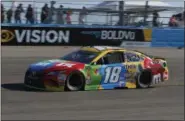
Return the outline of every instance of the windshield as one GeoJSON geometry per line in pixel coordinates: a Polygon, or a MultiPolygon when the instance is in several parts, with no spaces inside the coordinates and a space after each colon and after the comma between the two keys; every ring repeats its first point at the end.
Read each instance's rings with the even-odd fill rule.
{"type": "Polygon", "coordinates": [[[62,60],[73,61],[83,63],[88,64],[97,56],[98,56],[99,53],[95,52],[80,50],[73,52],[66,55],[61,58],[62,60]]]}

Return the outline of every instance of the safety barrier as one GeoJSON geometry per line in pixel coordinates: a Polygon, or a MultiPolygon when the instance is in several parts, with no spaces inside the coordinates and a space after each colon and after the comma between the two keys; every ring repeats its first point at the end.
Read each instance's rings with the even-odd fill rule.
{"type": "Polygon", "coordinates": [[[145,42],[151,41],[151,29],[137,28],[120,27],[116,26],[100,26],[78,25],[61,25],[53,24],[55,25],[46,24],[24,25],[18,26],[20,25],[9,25],[5,24],[1,26],[1,45],[12,46],[20,46],[31,45],[35,46],[40,45],[45,46],[43,45],[51,46],[56,45],[67,46],[71,45],[72,46],[80,46],[99,45],[120,46],[122,43],[127,41],[140,42],[147,43],[145,42]]]}
{"type": "Polygon", "coordinates": [[[184,28],[154,28],[152,31],[152,41],[151,46],[154,47],[184,47],[184,28]]]}
{"type": "Polygon", "coordinates": [[[131,27],[125,26],[127,27],[119,26],[101,26],[79,25],[69,25],[47,24],[21,25],[9,24],[2,24],[1,27],[1,45],[14,45],[18,46],[31,45],[37,46],[38,45],[52,45],[50,46],[56,45],[60,45],[64,46],[65,45],[69,46],[70,45],[74,46],[103,45],[115,46],[132,47],[184,47],[184,28],[153,28],[153,29],[141,27],[131,27]]]}

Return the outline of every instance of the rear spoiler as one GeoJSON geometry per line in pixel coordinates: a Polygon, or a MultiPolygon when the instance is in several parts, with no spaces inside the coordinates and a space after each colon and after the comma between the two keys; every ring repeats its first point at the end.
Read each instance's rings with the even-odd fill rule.
{"type": "Polygon", "coordinates": [[[147,56],[153,59],[157,59],[166,60],[166,59],[162,57],[149,55],[140,51],[136,50],[133,50],[147,56]]]}
{"type": "Polygon", "coordinates": [[[149,56],[153,59],[157,59],[166,60],[165,58],[157,56],[149,56]]]}

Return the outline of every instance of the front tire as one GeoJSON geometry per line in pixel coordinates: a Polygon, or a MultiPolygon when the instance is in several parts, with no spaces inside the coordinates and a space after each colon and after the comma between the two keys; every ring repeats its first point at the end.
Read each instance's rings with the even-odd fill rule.
{"type": "Polygon", "coordinates": [[[85,87],[85,80],[84,76],[81,72],[77,71],[75,71],[71,73],[68,77],[65,83],[65,89],[63,90],[68,91],[83,91],[85,87]]]}
{"type": "Polygon", "coordinates": [[[149,88],[151,86],[152,82],[152,76],[153,78],[152,73],[150,70],[143,70],[142,72],[138,74],[136,84],[138,89],[139,88],[149,88]]]}

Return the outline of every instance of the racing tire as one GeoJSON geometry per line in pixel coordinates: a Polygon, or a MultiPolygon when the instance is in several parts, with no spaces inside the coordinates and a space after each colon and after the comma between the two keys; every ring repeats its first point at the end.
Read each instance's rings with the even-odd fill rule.
{"type": "Polygon", "coordinates": [[[137,80],[136,83],[137,88],[149,88],[151,86],[152,82],[152,77],[153,79],[152,72],[149,70],[144,70],[140,73],[139,73],[136,80],[137,80]]]}
{"type": "Polygon", "coordinates": [[[65,85],[64,90],[67,91],[84,91],[85,87],[85,79],[84,75],[80,72],[79,71],[75,71],[70,74],[65,82],[65,85]]]}

